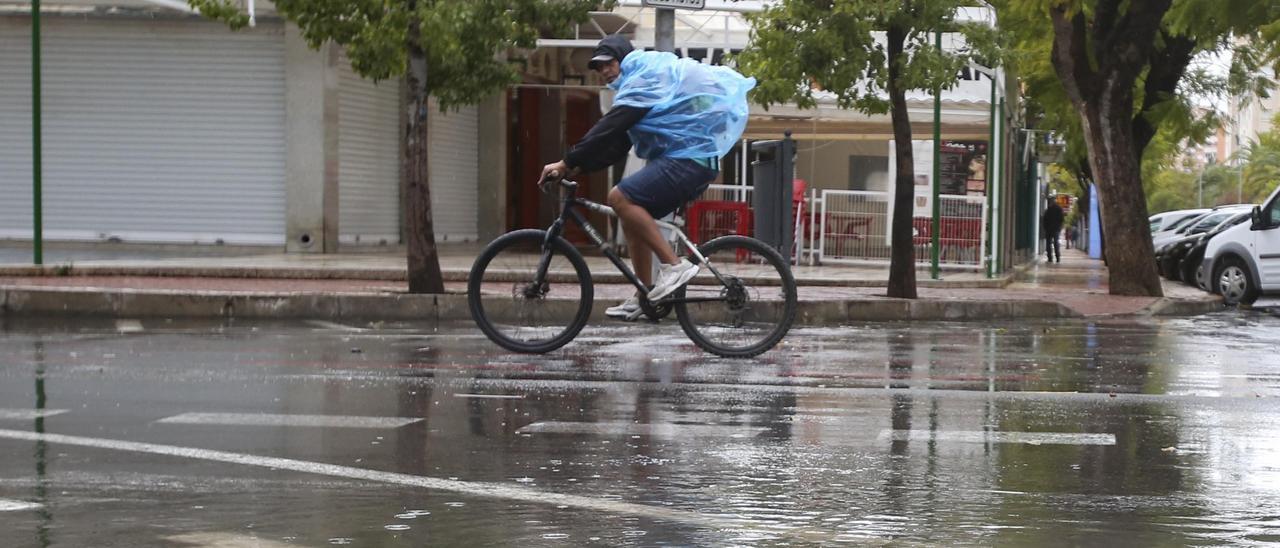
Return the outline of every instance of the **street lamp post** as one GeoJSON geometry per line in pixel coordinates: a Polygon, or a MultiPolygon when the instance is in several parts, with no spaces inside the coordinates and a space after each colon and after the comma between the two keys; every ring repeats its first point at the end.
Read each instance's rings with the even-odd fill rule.
{"type": "Polygon", "coordinates": [[[1197,179],[1198,193],[1197,208],[1203,208],[1203,182],[1204,166],[1199,171],[1197,179]]]}
{"type": "Polygon", "coordinates": [[[31,56],[32,80],[32,156],[33,166],[32,179],[33,201],[33,264],[43,265],[42,172],[41,69],[41,37],[40,0],[32,0],[32,30],[31,34],[32,46],[31,56]]]}
{"type": "Polygon", "coordinates": [[[1243,161],[1238,161],[1238,168],[1237,172],[1238,176],[1238,196],[1237,203],[1244,203],[1243,196],[1243,171],[1244,165],[1243,161]]]}

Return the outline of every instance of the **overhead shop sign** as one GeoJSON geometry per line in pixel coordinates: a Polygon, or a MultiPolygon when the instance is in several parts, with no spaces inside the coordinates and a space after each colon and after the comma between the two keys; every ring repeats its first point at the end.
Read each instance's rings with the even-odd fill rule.
{"type": "Polygon", "coordinates": [[[651,7],[658,7],[684,9],[699,10],[705,8],[705,0],[643,0],[642,4],[651,7]]]}

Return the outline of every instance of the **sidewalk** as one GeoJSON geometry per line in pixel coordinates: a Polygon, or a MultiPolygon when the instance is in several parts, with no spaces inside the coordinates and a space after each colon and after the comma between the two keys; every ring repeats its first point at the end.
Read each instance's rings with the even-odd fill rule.
{"type": "MultiPolygon", "coordinates": [[[[312,318],[366,320],[469,320],[465,291],[466,276],[479,246],[442,246],[441,265],[446,282],[446,295],[410,295],[405,292],[406,262],[401,252],[310,255],[229,251],[224,257],[205,249],[200,256],[181,256],[181,250],[168,249],[150,254],[133,249],[113,253],[100,249],[78,254],[92,259],[68,262],[69,250],[45,265],[0,264],[0,311],[7,315],[76,314],[128,317],[207,317],[312,318]]],[[[943,271],[940,281],[931,279],[927,270],[917,271],[919,298],[914,301],[884,297],[887,268],[834,265],[794,267],[800,298],[798,325],[825,325],[856,321],[925,320],[978,320],[1019,318],[1090,317],[1199,314],[1220,308],[1219,298],[1177,283],[1165,282],[1165,298],[1108,296],[1106,267],[1075,250],[1067,250],[1061,264],[1035,263],[993,280],[975,272],[943,271]]],[[[603,310],[634,291],[603,257],[587,260],[596,279],[594,314],[603,319],[603,310]]],[[[1,256],[13,261],[13,248],[1,256]]]]}

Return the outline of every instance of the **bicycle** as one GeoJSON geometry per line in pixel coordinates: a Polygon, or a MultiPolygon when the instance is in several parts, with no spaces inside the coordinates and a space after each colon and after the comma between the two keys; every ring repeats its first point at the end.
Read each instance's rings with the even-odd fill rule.
{"type": "MultiPolygon", "coordinates": [[[[548,229],[521,229],[499,236],[484,248],[469,271],[468,302],[473,319],[489,339],[507,350],[524,353],[548,353],[570,343],[586,325],[592,312],[594,293],[593,279],[582,254],[562,236],[567,222],[576,223],[593,243],[638,291],[641,309],[651,321],[661,320],[674,311],[684,333],[699,347],[718,356],[740,358],[753,357],[774,347],[788,332],[794,320],[797,303],[796,284],[788,263],[776,250],[753,238],[739,235],[722,236],[696,247],[677,223],[658,220],[658,226],[671,230],[677,238],[677,256],[684,248],[691,263],[703,265],[696,277],[667,297],[652,303],[645,296],[649,290],[578,209],[583,208],[617,218],[612,208],[577,196],[578,183],[556,178],[561,194],[561,211],[548,229]]],[[[545,193],[551,182],[544,180],[537,183],[545,193]]]]}

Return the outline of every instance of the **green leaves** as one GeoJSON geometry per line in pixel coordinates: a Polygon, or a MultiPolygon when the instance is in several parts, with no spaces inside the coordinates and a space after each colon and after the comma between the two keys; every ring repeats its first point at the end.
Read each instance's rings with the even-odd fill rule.
{"type": "Polygon", "coordinates": [[[248,25],[249,17],[247,13],[242,12],[239,4],[228,0],[188,0],[189,5],[206,17],[224,22],[234,30],[238,30],[248,25]]]}
{"type": "MultiPolygon", "coordinates": [[[[1262,69],[1275,66],[1280,56],[1280,0],[1175,0],[1160,22],[1151,60],[1134,87],[1135,117],[1141,117],[1157,129],[1156,137],[1144,154],[1144,174],[1153,175],[1168,165],[1186,140],[1203,143],[1225,112],[1193,112],[1192,102],[1208,98],[1224,105],[1228,96],[1268,95],[1276,83],[1262,69]],[[1145,86],[1155,63],[1167,69],[1169,61],[1160,55],[1181,40],[1194,41],[1193,55],[1202,60],[1218,56],[1231,59],[1231,68],[1226,76],[1198,68],[1195,61],[1180,78],[1175,93],[1161,92],[1147,101],[1145,86]]],[[[1031,117],[1038,127],[1055,130],[1069,142],[1068,158],[1084,159],[1085,153],[1079,120],[1055,72],[1050,59],[1053,33],[1047,10],[1052,6],[1064,6],[1069,15],[1081,12],[1098,26],[1099,5],[1116,3],[1097,0],[991,0],[999,15],[1004,61],[1022,79],[1031,117]]],[[[1088,162],[1078,160],[1074,165],[1084,170],[1088,162]]]]}
{"type": "Polygon", "coordinates": [[[907,2],[880,0],[781,0],[764,11],[746,16],[753,26],[751,45],[734,59],[743,73],[757,78],[758,84],[752,95],[752,100],[765,105],[792,102],[803,108],[816,106],[816,93],[827,92],[834,94],[838,107],[872,113],[887,113],[888,103],[885,99],[889,75],[884,31],[892,25],[905,30],[906,39],[898,85],[903,90],[948,88],[954,85],[959,71],[979,57],[991,57],[996,41],[992,32],[981,27],[957,24],[955,18],[956,8],[972,4],[962,0],[938,0],[907,2]],[[939,31],[962,37],[969,46],[965,51],[938,50],[934,42],[934,33],[939,31]]]}
{"type": "MultiPolygon", "coordinates": [[[[585,22],[591,10],[611,8],[612,1],[590,0],[275,0],[275,6],[281,15],[298,26],[307,42],[315,49],[330,41],[343,46],[355,71],[363,76],[376,80],[399,77],[407,72],[411,50],[416,49],[425,57],[427,68],[423,91],[436,97],[442,109],[477,103],[490,94],[518,80],[518,72],[503,56],[511,48],[533,48],[542,31],[561,31],[576,23],[585,22]]],[[[189,0],[190,4],[206,16],[227,22],[234,28],[241,28],[248,21],[236,2],[229,0],[189,0]]]]}

